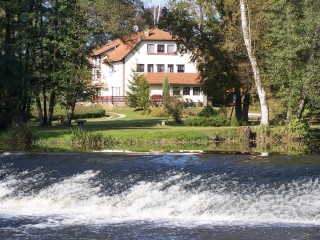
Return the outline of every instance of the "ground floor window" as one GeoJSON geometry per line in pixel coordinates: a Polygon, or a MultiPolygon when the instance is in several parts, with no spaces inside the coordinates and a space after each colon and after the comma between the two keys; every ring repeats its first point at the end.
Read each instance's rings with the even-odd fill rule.
{"type": "Polygon", "coordinates": [[[193,87],[193,95],[200,95],[201,91],[200,87],[193,87]]]}
{"type": "Polygon", "coordinates": [[[183,87],[183,95],[190,95],[190,87],[183,87]]]}

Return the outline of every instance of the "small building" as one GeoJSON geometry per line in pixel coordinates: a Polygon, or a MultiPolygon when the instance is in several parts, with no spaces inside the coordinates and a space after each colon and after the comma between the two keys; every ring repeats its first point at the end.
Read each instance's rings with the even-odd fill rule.
{"type": "Polygon", "coordinates": [[[91,56],[92,68],[92,85],[97,86],[98,92],[97,101],[115,103],[125,102],[125,98],[129,83],[132,78],[133,71],[146,75],[145,76],[150,85],[151,95],[162,95],[162,83],[167,76],[170,86],[170,94],[180,96],[184,101],[203,102],[207,100],[201,89],[200,79],[197,70],[196,63],[190,61],[190,55],[186,54],[182,55],[177,53],[177,47],[176,42],[171,34],[165,31],[158,29],[152,29],[143,32],[139,32],[123,39],[123,40],[118,39],[105,45],[100,48],[95,50],[91,56]]]}

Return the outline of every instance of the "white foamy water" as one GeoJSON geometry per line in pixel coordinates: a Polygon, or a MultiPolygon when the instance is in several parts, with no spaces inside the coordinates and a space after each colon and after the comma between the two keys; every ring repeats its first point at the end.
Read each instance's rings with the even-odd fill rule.
{"type": "Polygon", "coordinates": [[[169,221],[181,223],[204,224],[272,224],[278,223],[285,224],[307,224],[320,225],[320,192],[319,179],[310,180],[306,179],[295,180],[278,187],[274,187],[267,185],[252,186],[248,185],[244,186],[237,182],[227,179],[226,175],[213,175],[205,178],[200,175],[192,177],[186,173],[170,172],[166,179],[154,181],[141,181],[134,184],[128,189],[114,195],[107,195],[104,191],[100,172],[89,170],[49,185],[38,191],[19,194],[19,188],[26,183],[35,184],[35,181],[45,181],[45,176],[41,173],[30,178],[28,171],[15,175],[8,175],[0,184],[0,217],[47,217],[46,224],[52,225],[59,224],[100,224],[112,222],[121,222],[134,220],[169,221]],[[198,187],[190,187],[194,182],[201,183],[198,187]]]}

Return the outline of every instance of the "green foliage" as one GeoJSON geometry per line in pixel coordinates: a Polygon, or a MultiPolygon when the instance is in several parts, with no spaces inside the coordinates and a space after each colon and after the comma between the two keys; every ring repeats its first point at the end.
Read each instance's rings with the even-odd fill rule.
{"type": "Polygon", "coordinates": [[[137,96],[137,92],[140,76],[141,75],[137,72],[133,72],[131,76],[131,80],[129,80],[128,89],[130,90],[126,92],[127,100],[127,105],[130,107],[134,108],[138,107],[137,96]]]}
{"type": "Polygon", "coordinates": [[[185,125],[190,126],[199,126],[206,127],[210,126],[215,127],[227,126],[228,124],[228,120],[222,116],[216,115],[217,116],[207,117],[198,117],[192,118],[185,120],[185,125]]]}
{"type": "Polygon", "coordinates": [[[166,76],[163,83],[162,88],[162,94],[163,104],[165,105],[169,104],[170,100],[170,86],[168,81],[168,77],[166,76]]]}
{"type": "Polygon", "coordinates": [[[169,115],[167,108],[166,108],[163,106],[159,106],[157,107],[153,107],[151,110],[150,115],[154,117],[168,117],[169,115]]]}
{"type": "Polygon", "coordinates": [[[35,139],[34,134],[31,128],[26,125],[21,125],[18,127],[10,128],[7,133],[5,137],[5,141],[7,145],[8,148],[19,149],[30,149],[32,146],[35,139]]]}
{"type": "Polygon", "coordinates": [[[173,96],[168,104],[165,105],[166,108],[169,114],[174,120],[176,123],[181,124],[182,122],[181,116],[183,111],[184,105],[184,103],[177,97],[173,96]]]}
{"type": "MultiPolygon", "coordinates": [[[[73,118],[76,119],[93,118],[97,118],[102,117],[106,115],[106,111],[102,106],[98,105],[87,106],[83,105],[76,105],[73,118]]],[[[66,112],[66,108],[60,105],[59,105],[57,106],[56,106],[52,119],[55,120],[64,120],[65,118],[66,112]]],[[[36,118],[37,116],[34,108],[33,113],[33,114],[36,118]]]]}
{"type": "Polygon", "coordinates": [[[149,84],[144,76],[139,73],[135,72],[133,72],[132,76],[132,80],[129,81],[129,86],[128,84],[129,91],[126,92],[127,98],[127,105],[134,108],[139,108],[146,109],[150,104],[150,88],[149,84]]]}
{"type": "Polygon", "coordinates": [[[266,75],[269,80],[269,84],[278,101],[282,103],[285,107],[290,116],[296,116],[300,118],[305,105],[308,101],[312,103],[311,106],[315,107],[320,106],[319,77],[320,56],[319,52],[320,20],[319,16],[320,6],[319,1],[314,0],[310,1],[303,0],[299,1],[291,1],[279,0],[274,2],[270,6],[268,21],[270,29],[266,39],[268,46],[264,54],[264,60],[266,64],[266,75]]]}
{"type": "Polygon", "coordinates": [[[286,135],[289,139],[296,140],[307,140],[309,137],[310,136],[309,127],[308,123],[297,118],[293,118],[293,120],[292,118],[286,127],[285,126],[284,135],[286,135]]]}
{"type": "Polygon", "coordinates": [[[222,22],[222,17],[228,12],[221,6],[220,1],[205,1],[199,0],[191,1],[183,0],[181,1],[171,1],[170,8],[163,11],[160,24],[161,28],[168,29],[177,39],[178,52],[183,53],[190,53],[192,57],[192,61],[197,62],[198,70],[202,80],[202,90],[210,97],[214,97],[227,89],[238,85],[238,78],[235,77],[235,69],[231,62],[231,58],[227,50],[224,46],[225,36],[224,37],[225,26],[222,22]]]}
{"type": "Polygon", "coordinates": [[[239,121],[238,120],[235,116],[232,116],[231,120],[230,121],[230,125],[234,127],[236,127],[240,125],[239,121]]]}
{"type": "Polygon", "coordinates": [[[72,129],[71,136],[71,141],[73,146],[77,148],[84,149],[98,149],[102,147],[108,146],[112,146],[115,142],[112,137],[106,137],[101,133],[93,133],[84,129],[76,128],[78,129],[72,129]]]}
{"type": "Polygon", "coordinates": [[[97,105],[91,106],[89,106],[77,105],[75,109],[74,115],[74,119],[92,118],[97,118],[102,117],[106,115],[106,110],[102,107],[97,105]]]}
{"type": "Polygon", "coordinates": [[[138,82],[137,91],[137,104],[139,108],[146,109],[150,104],[150,86],[148,82],[145,77],[141,75],[138,82]]]}
{"type": "Polygon", "coordinates": [[[203,117],[211,117],[217,115],[217,111],[213,109],[213,107],[208,105],[206,106],[199,112],[198,116],[203,117]]]}

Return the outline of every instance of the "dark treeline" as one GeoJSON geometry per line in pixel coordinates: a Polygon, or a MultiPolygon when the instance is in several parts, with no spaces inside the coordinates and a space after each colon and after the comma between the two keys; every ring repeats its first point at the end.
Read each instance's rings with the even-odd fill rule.
{"type": "Polygon", "coordinates": [[[92,49],[112,39],[124,36],[132,31],[133,25],[137,25],[142,28],[152,22],[152,11],[145,8],[140,0],[131,1],[126,0],[0,0],[0,7],[0,129],[10,125],[17,126],[25,123],[30,115],[30,108],[35,106],[40,126],[51,126],[55,103],[59,103],[66,107],[66,123],[70,125],[76,101],[80,99],[85,99],[91,96],[93,90],[88,86],[91,79],[91,68],[89,64],[88,57],[92,49]]]}
{"type": "MultiPolygon", "coordinates": [[[[320,51],[319,47],[320,37],[320,0],[314,0],[182,0],[171,0],[168,8],[163,9],[158,27],[170,31],[178,39],[178,49],[181,53],[188,52],[192,54],[192,60],[197,62],[204,92],[213,99],[225,97],[227,90],[232,89],[235,96],[235,106],[237,118],[247,120],[250,100],[254,94],[259,99],[262,116],[261,124],[269,125],[269,111],[274,115],[282,116],[286,119],[301,119],[309,112],[320,108],[320,51]]],[[[66,123],[70,125],[76,101],[89,98],[94,90],[90,88],[91,71],[88,58],[92,49],[110,40],[124,36],[132,32],[134,25],[138,25],[141,29],[148,25],[153,26],[154,20],[152,9],[146,9],[140,0],[0,0],[0,129],[12,125],[19,125],[27,121],[31,107],[36,107],[39,126],[51,126],[55,103],[59,103],[66,107],[66,123]]]]}
{"type": "Polygon", "coordinates": [[[204,92],[215,101],[217,95],[221,99],[228,89],[234,89],[237,118],[246,121],[247,117],[250,96],[255,95],[260,101],[262,118],[260,124],[269,125],[269,114],[281,116],[286,120],[301,119],[310,111],[319,110],[320,102],[320,51],[319,47],[320,39],[320,1],[316,0],[194,0],[171,0],[169,8],[163,9],[160,25],[177,37],[179,51],[192,53],[193,60],[198,62],[198,69],[200,73],[204,92]]]}

